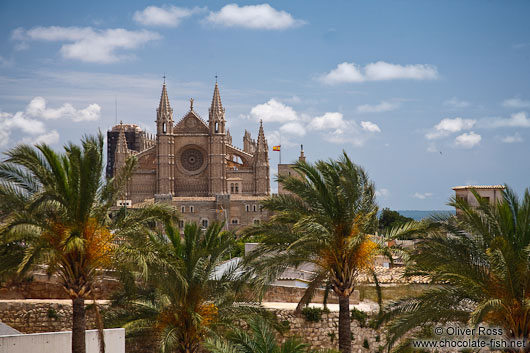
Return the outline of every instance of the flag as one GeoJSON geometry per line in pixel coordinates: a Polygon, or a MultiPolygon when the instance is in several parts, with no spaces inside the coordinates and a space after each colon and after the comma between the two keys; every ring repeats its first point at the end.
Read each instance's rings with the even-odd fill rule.
{"type": "Polygon", "coordinates": [[[281,147],[281,145],[277,145],[279,146],[273,146],[273,151],[280,151],[281,147]]]}

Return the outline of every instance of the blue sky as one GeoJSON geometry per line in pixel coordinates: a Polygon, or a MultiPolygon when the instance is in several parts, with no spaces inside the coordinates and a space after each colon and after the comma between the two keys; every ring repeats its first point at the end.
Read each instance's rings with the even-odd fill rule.
{"type": "MultiPolygon", "coordinates": [[[[205,120],[217,73],[228,122],[235,145],[241,146],[245,128],[255,136],[262,118],[270,148],[282,141],[282,162],[296,160],[302,143],[309,161],[337,157],[344,149],[355,162],[363,166],[377,185],[379,206],[397,209],[444,209],[455,185],[507,183],[520,193],[529,185],[530,103],[530,2],[526,1],[361,1],[337,2],[311,1],[231,2],[209,1],[104,1],[81,2],[69,1],[0,2],[0,152],[22,142],[47,142],[58,148],[67,141],[78,141],[83,134],[109,129],[115,122],[115,98],[118,103],[118,120],[138,124],[152,133],[164,72],[175,121],[189,110],[189,98],[194,97],[194,108],[205,120]]],[[[275,174],[279,153],[270,151],[272,170],[275,174]]]]}

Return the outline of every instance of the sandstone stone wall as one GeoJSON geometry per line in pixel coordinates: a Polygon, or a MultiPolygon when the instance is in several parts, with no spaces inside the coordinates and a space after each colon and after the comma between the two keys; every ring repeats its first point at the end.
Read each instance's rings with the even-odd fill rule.
{"type": "MultiPolygon", "coordinates": [[[[32,274],[32,280],[14,285],[0,285],[0,300],[17,299],[70,299],[64,290],[57,276],[49,276],[43,272],[36,272],[32,274]]],[[[112,292],[118,289],[120,285],[116,279],[107,276],[103,276],[94,283],[93,292],[96,299],[109,299],[112,292]]]]}
{"type": "MultiPolygon", "coordinates": [[[[290,328],[283,339],[290,336],[298,336],[304,341],[308,343],[315,349],[327,349],[329,348],[338,350],[338,312],[323,313],[320,322],[310,322],[302,315],[296,315],[292,310],[273,310],[280,321],[287,321],[290,328]]],[[[356,353],[379,352],[384,343],[384,334],[368,327],[361,327],[357,320],[352,320],[351,324],[352,334],[352,353],[356,353]]]]}
{"type": "MultiPolygon", "coordinates": [[[[398,284],[421,283],[428,283],[429,281],[426,277],[418,276],[413,276],[409,278],[402,277],[405,271],[405,267],[401,267],[387,268],[380,266],[378,266],[374,269],[380,284],[398,284]]],[[[358,278],[358,284],[369,283],[374,283],[373,277],[371,273],[361,273],[358,278]]]]}
{"type": "MultiPolygon", "coordinates": [[[[11,300],[7,301],[0,301],[0,321],[24,333],[31,333],[61,331],[71,330],[72,306],[66,301],[11,300]]],[[[323,313],[320,322],[310,322],[302,315],[297,315],[291,310],[271,309],[277,314],[279,321],[287,321],[289,328],[284,337],[280,337],[280,341],[290,336],[297,336],[315,348],[329,348],[338,349],[338,312],[323,313]]],[[[361,327],[357,321],[352,320],[352,332],[354,340],[352,344],[353,353],[379,352],[379,347],[383,345],[384,335],[367,327],[361,327]],[[367,344],[368,348],[363,347],[367,344]]],[[[128,341],[127,352],[144,353],[154,353],[152,344],[131,345],[128,341]]],[[[96,327],[95,314],[93,310],[87,310],[87,329],[92,329],[96,327]]]]}
{"type": "MultiPolygon", "coordinates": [[[[265,302],[277,302],[298,303],[305,292],[305,288],[284,286],[270,286],[267,291],[264,295],[263,300],[265,302]]],[[[323,301],[325,291],[317,288],[311,302],[318,303],[322,303],[323,301]]],[[[328,297],[328,304],[338,304],[338,296],[330,290],[328,297]]],[[[359,291],[355,290],[350,297],[350,304],[357,304],[359,301],[359,291]]]]}
{"type": "MultiPolygon", "coordinates": [[[[65,331],[71,330],[72,326],[72,305],[66,301],[56,301],[18,300],[8,301],[2,300],[0,303],[0,321],[10,326],[23,333],[35,333],[65,331]]],[[[96,324],[95,314],[94,310],[87,310],[87,329],[96,329],[96,324]]],[[[87,300],[86,304],[91,304],[87,300]]]]}

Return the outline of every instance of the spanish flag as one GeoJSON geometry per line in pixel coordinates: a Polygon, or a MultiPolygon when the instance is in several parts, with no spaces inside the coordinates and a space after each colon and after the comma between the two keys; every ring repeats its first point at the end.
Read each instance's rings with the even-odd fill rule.
{"type": "Polygon", "coordinates": [[[281,149],[281,145],[277,145],[279,146],[273,146],[273,151],[280,151],[281,149]]]}

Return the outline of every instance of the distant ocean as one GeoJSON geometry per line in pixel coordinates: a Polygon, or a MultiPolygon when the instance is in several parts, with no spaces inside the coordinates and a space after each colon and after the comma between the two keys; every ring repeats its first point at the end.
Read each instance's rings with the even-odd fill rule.
{"type": "Polygon", "coordinates": [[[433,215],[454,215],[456,211],[446,210],[398,210],[397,212],[403,216],[411,218],[418,221],[432,216],[433,215]]]}

